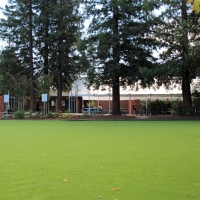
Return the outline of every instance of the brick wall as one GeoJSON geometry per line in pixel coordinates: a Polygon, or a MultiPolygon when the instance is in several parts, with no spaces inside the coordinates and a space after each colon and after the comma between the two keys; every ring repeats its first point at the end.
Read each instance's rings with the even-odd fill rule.
{"type": "Polygon", "coordinates": [[[3,112],[4,110],[4,101],[3,96],[0,96],[0,112],[3,112]]]}

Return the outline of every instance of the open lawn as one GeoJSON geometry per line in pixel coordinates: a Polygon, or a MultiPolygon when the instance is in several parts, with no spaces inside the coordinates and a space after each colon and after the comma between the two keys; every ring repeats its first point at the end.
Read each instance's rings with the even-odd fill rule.
{"type": "Polygon", "coordinates": [[[171,200],[200,199],[200,121],[71,121],[49,120],[0,120],[0,200],[93,200],[97,199],[112,200],[171,200]]]}

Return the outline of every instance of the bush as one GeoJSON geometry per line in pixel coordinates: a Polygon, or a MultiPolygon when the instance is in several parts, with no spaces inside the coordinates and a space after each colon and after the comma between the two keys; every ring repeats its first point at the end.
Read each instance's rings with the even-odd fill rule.
{"type": "Polygon", "coordinates": [[[81,116],[81,118],[86,118],[90,115],[88,115],[88,111],[84,111],[81,116]]]}
{"type": "Polygon", "coordinates": [[[14,117],[17,119],[23,119],[25,115],[25,111],[21,110],[16,111],[14,113],[14,117]]]}
{"type": "Polygon", "coordinates": [[[155,100],[157,101],[151,101],[149,105],[148,106],[149,110],[151,114],[167,114],[169,110],[170,112],[171,108],[171,102],[167,101],[166,102],[159,100],[155,100]]]}
{"type": "Polygon", "coordinates": [[[172,105],[173,114],[175,115],[179,115],[182,116],[186,115],[186,113],[185,109],[183,105],[183,102],[174,102],[172,105]]]}
{"type": "Polygon", "coordinates": [[[200,92],[196,91],[192,94],[192,98],[193,102],[192,101],[194,110],[196,113],[197,114],[199,114],[200,108],[200,92]]]}
{"type": "Polygon", "coordinates": [[[54,115],[53,112],[49,111],[47,114],[48,119],[49,118],[53,118],[54,115]]]}
{"type": "Polygon", "coordinates": [[[66,113],[65,118],[70,119],[72,117],[71,112],[72,111],[68,110],[64,112],[66,113]]]}

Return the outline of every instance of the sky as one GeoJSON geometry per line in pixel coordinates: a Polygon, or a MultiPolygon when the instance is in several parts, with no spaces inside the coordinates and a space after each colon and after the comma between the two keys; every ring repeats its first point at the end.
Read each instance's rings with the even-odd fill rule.
{"type": "MultiPolygon", "coordinates": [[[[7,1],[8,0],[0,0],[0,7],[4,7],[6,5],[7,1]]],[[[2,13],[0,11],[0,17],[2,17],[2,13]]]]}

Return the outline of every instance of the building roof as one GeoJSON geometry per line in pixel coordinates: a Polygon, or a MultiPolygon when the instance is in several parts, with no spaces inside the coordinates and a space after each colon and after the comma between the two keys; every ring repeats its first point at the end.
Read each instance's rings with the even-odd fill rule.
{"type": "MultiPolygon", "coordinates": [[[[170,89],[166,89],[166,87],[162,86],[158,88],[156,88],[154,84],[151,88],[146,88],[138,87],[137,90],[133,87],[128,86],[127,88],[120,88],[120,99],[123,100],[127,100],[131,99],[132,100],[137,99],[146,100],[148,99],[153,100],[157,99],[164,100],[178,100],[176,99],[182,100],[182,95],[181,86],[177,84],[172,84],[174,85],[171,85],[170,89]]],[[[98,90],[96,90],[92,87],[89,88],[91,89],[87,89],[86,84],[86,79],[82,77],[79,77],[73,84],[73,86],[71,92],[63,92],[63,96],[78,96],[83,98],[83,100],[101,100],[107,100],[112,99],[112,90],[108,86],[104,86],[102,87],[98,90]]],[[[57,96],[57,92],[51,91],[50,96],[57,96]]]]}

